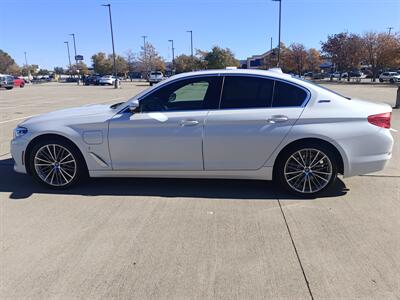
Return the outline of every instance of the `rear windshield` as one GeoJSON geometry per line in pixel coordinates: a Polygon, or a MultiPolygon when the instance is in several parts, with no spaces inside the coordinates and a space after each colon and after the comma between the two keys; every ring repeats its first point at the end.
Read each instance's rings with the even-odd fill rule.
{"type": "Polygon", "coordinates": [[[343,95],[337,92],[331,90],[325,87],[315,83],[315,82],[301,78],[292,76],[292,77],[307,83],[313,85],[330,92],[334,94],[347,99],[349,100],[352,98],[343,95]]]}

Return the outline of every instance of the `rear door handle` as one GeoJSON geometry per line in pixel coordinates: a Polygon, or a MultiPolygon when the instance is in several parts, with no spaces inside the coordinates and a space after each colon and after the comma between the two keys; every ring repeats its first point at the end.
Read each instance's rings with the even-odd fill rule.
{"type": "Polygon", "coordinates": [[[199,124],[199,121],[195,120],[182,120],[180,123],[181,126],[195,126],[199,124]]]}
{"type": "Polygon", "coordinates": [[[288,117],[284,115],[275,115],[271,116],[271,117],[267,119],[267,122],[271,124],[280,123],[288,121],[288,117]]]}

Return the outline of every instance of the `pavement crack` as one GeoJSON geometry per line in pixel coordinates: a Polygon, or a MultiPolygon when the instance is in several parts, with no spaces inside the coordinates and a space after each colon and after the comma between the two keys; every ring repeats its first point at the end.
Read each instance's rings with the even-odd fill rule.
{"type": "Polygon", "coordinates": [[[277,196],[277,199],[279,206],[281,212],[291,241],[293,247],[298,261],[307,287],[309,293],[312,300],[314,300],[314,299],[307,277],[300,258],[297,248],[295,243],[290,229],[284,212],[279,198],[277,196]]]}

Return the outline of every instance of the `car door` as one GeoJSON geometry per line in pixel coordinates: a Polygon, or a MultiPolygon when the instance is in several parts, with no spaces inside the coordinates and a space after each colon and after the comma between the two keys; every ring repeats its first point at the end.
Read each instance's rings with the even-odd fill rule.
{"type": "Polygon", "coordinates": [[[303,105],[309,99],[309,91],[284,81],[252,76],[237,76],[229,75],[224,78],[223,91],[219,110],[210,111],[206,121],[203,146],[205,170],[255,170],[261,168],[273,152],[278,146],[298,119],[304,109],[303,105]]]}
{"type": "Polygon", "coordinates": [[[149,95],[139,100],[140,106],[138,112],[133,114],[128,111],[124,111],[111,118],[109,128],[109,147],[114,170],[160,170],[164,171],[203,170],[202,140],[204,125],[207,113],[210,108],[215,108],[218,104],[221,79],[217,76],[203,76],[186,79],[164,84],[149,95]]]}

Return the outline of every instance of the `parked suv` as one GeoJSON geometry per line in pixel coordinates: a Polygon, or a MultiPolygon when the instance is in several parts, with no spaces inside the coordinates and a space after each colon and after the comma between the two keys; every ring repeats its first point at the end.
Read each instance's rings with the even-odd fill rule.
{"type": "Polygon", "coordinates": [[[8,75],[4,75],[0,74],[0,88],[12,89],[14,86],[14,80],[13,76],[8,75]]]}
{"type": "Polygon", "coordinates": [[[148,82],[150,83],[150,86],[163,80],[163,73],[160,71],[151,71],[148,78],[148,82]]]}
{"type": "Polygon", "coordinates": [[[399,74],[396,72],[383,72],[379,77],[379,81],[382,82],[387,81],[392,83],[399,82],[400,82],[400,74],[399,74]]]}

